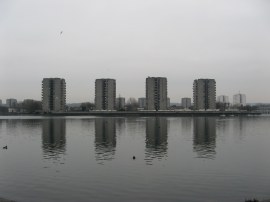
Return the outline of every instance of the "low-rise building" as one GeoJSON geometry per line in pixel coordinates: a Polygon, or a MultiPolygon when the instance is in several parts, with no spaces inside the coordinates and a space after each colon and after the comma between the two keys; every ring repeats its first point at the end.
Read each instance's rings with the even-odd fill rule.
{"type": "Polygon", "coordinates": [[[9,98],[11,99],[6,99],[6,106],[10,108],[18,107],[17,106],[17,100],[13,98],[9,98]]]}
{"type": "Polygon", "coordinates": [[[270,103],[260,103],[255,105],[256,109],[256,111],[261,113],[264,114],[270,114],[270,103]]]}

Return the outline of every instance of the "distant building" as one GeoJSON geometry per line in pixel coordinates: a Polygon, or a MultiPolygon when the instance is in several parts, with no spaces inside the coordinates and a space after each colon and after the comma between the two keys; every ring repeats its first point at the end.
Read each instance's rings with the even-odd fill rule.
{"type": "Polygon", "coordinates": [[[217,102],[219,103],[223,103],[228,104],[229,102],[229,97],[224,95],[221,95],[217,97],[217,102]]]}
{"type": "Polygon", "coordinates": [[[9,98],[11,99],[6,99],[6,106],[10,108],[18,107],[17,106],[17,100],[13,98],[9,98]]]}
{"type": "Polygon", "coordinates": [[[117,110],[121,110],[125,109],[125,98],[123,97],[120,97],[116,98],[116,108],[117,110]]]}
{"type": "Polygon", "coordinates": [[[146,108],[146,98],[138,98],[138,104],[139,108],[144,109],[146,108]]]}
{"type": "Polygon", "coordinates": [[[193,94],[194,108],[195,110],[199,110],[216,109],[216,83],[214,79],[196,79],[198,80],[194,80],[193,87],[193,94]]]}
{"type": "Polygon", "coordinates": [[[42,82],[42,108],[43,112],[63,112],[65,111],[66,101],[66,84],[65,79],[57,78],[44,78],[42,82]]]}
{"type": "Polygon", "coordinates": [[[2,100],[0,98],[0,106],[2,106],[2,100]]]}
{"type": "Polygon", "coordinates": [[[19,109],[17,108],[9,107],[8,110],[9,113],[15,113],[19,112],[19,109]]]}
{"type": "Polygon", "coordinates": [[[240,94],[235,94],[233,97],[233,105],[236,106],[246,106],[246,96],[247,95],[243,94],[238,93],[240,94]]]}
{"type": "Polygon", "coordinates": [[[95,84],[95,104],[96,110],[114,110],[116,105],[116,80],[114,79],[96,79],[95,84]]]}
{"type": "Polygon", "coordinates": [[[167,98],[167,109],[170,108],[170,98],[167,98]]]}
{"type": "Polygon", "coordinates": [[[183,98],[182,97],[181,102],[182,107],[187,109],[191,107],[191,98],[183,98]]]}
{"type": "Polygon", "coordinates": [[[149,110],[157,110],[155,111],[162,110],[166,110],[168,105],[167,104],[167,78],[163,77],[150,77],[146,78],[146,109],[149,110]]]}
{"type": "Polygon", "coordinates": [[[216,105],[217,109],[220,109],[218,110],[223,111],[229,108],[230,104],[229,101],[229,97],[224,95],[221,95],[217,97],[217,101],[216,105]]]}

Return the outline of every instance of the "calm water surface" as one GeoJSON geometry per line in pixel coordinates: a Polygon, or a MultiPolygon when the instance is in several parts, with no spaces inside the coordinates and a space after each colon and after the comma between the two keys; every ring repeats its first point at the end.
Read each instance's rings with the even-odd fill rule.
{"type": "Polygon", "coordinates": [[[209,202],[214,201],[242,201],[247,198],[270,199],[270,117],[229,117],[225,118],[215,117],[183,117],[171,118],[161,117],[137,118],[61,117],[54,118],[32,117],[0,117],[0,196],[20,202],[42,202],[61,201],[65,202],[82,201],[161,201],[209,202]],[[1,148],[8,144],[7,151],[1,148]],[[135,161],[131,158],[136,155],[135,161]]]}

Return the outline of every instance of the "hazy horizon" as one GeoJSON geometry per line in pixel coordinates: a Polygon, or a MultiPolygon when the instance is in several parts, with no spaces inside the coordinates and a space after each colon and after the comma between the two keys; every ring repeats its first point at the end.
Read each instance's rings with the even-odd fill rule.
{"type": "Polygon", "coordinates": [[[232,103],[232,96],[240,92],[247,95],[247,103],[264,102],[270,102],[270,94],[263,91],[268,85],[268,77],[270,73],[270,25],[270,2],[266,0],[204,0],[172,0],[168,1],[156,0],[119,0],[111,1],[107,0],[91,1],[81,0],[77,1],[67,0],[52,1],[32,0],[21,1],[0,0],[0,98],[4,103],[7,98],[14,98],[18,100],[29,99],[41,100],[41,83],[43,78],[52,77],[65,78],[67,86],[67,103],[94,101],[95,78],[111,78],[116,79],[117,93],[126,98],[133,97],[145,97],[145,79],[149,76],[167,77],[168,85],[168,96],[172,102],[181,102],[182,97],[192,97],[192,87],[194,79],[205,78],[216,79],[217,95],[227,95],[232,103]]]}

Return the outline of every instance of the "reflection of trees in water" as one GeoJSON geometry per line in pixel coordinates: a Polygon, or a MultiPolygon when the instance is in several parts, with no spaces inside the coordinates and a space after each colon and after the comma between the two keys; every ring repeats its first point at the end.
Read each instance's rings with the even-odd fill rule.
{"type": "Polygon", "coordinates": [[[30,129],[40,128],[41,120],[42,119],[9,119],[4,121],[6,121],[6,127],[9,129],[14,129],[19,128],[21,131],[21,128],[32,128],[30,129]]]}
{"type": "Polygon", "coordinates": [[[95,120],[94,118],[91,118],[87,119],[79,119],[80,123],[81,123],[81,127],[85,130],[88,130],[90,126],[92,126],[94,124],[95,120]]]}
{"type": "Polygon", "coordinates": [[[181,117],[181,128],[180,128],[182,135],[189,139],[192,137],[192,117],[181,117]]]}
{"type": "Polygon", "coordinates": [[[193,145],[194,151],[196,151],[198,155],[199,158],[207,158],[211,159],[215,157],[216,151],[215,153],[216,141],[216,118],[210,117],[196,117],[192,120],[194,120],[194,126],[193,145]]]}
{"type": "Polygon", "coordinates": [[[23,119],[13,118],[15,119],[10,119],[2,120],[2,124],[0,124],[0,127],[4,130],[7,135],[14,136],[18,136],[25,133],[28,134],[28,131],[31,130],[32,132],[32,134],[40,132],[40,128],[42,123],[42,120],[40,119],[23,119]]]}
{"type": "Polygon", "coordinates": [[[150,163],[151,165],[152,160],[156,158],[159,159],[164,158],[162,157],[167,156],[167,118],[161,117],[156,117],[154,118],[147,118],[146,121],[146,153],[145,151],[146,158],[146,162],[150,163]]]}
{"type": "Polygon", "coordinates": [[[42,122],[42,141],[44,156],[44,158],[49,159],[57,159],[61,157],[60,155],[66,152],[66,120],[64,119],[44,119],[42,122]]]}
{"type": "Polygon", "coordinates": [[[192,118],[190,117],[182,117],[181,120],[181,124],[183,131],[189,131],[191,129],[192,123],[192,118]]]}
{"type": "Polygon", "coordinates": [[[226,117],[220,117],[217,119],[216,126],[216,127],[219,133],[223,134],[227,133],[225,132],[228,131],[229,127],[229,124],[230,118],[226,117]]]}
{"type": "Polygon", "coordinates": [[[105,160],[111,160],[114,158],[116,143],[116,130],[115,119],[113,118],[98,118],[96,119],[95,120],[95,146],[96,156],[96,160],[100,161],[105,160]]]}
{"type": "Polygon", "coordinates": [[[6,127],[7,129],[16,130],[17,127],[21,127],[22,125],[23,124],[19,121],[15,119],[7,119],[6,122],[6,127]]]}
{"type": "Polygon", "coordinates": [[[244,139],[247,133],[247,131],[246,131],[248,123],[249,123],[247,117],[238,116],[236,120],[234,120],[233,125],[233,133],[240,141],[244,139]]]}
{"type": "Polygon", "coordinates": [[[29,127],[30,128],[39,128],[40,126],[41,120],[39,119],[7,119],[6,121],[5,119],[6,125],[6,126],[8,129],[25,128],[29,127]]]}
{"type": "Polygon", "coordinates": [[[5,120],[1,120],[0,118],[0,141],[2,137],[2,135],[6,133],[6,130],[5,127],[6,129],[5,124],[5,120]]]}
{"type": "Polygon", "coordinates": [[[126,126],[125,128],[126,119],[124,118],[115,118],[116,120],[116,128],[117,134],[121,135],[121,134],[125,133],[126,126]]]}

